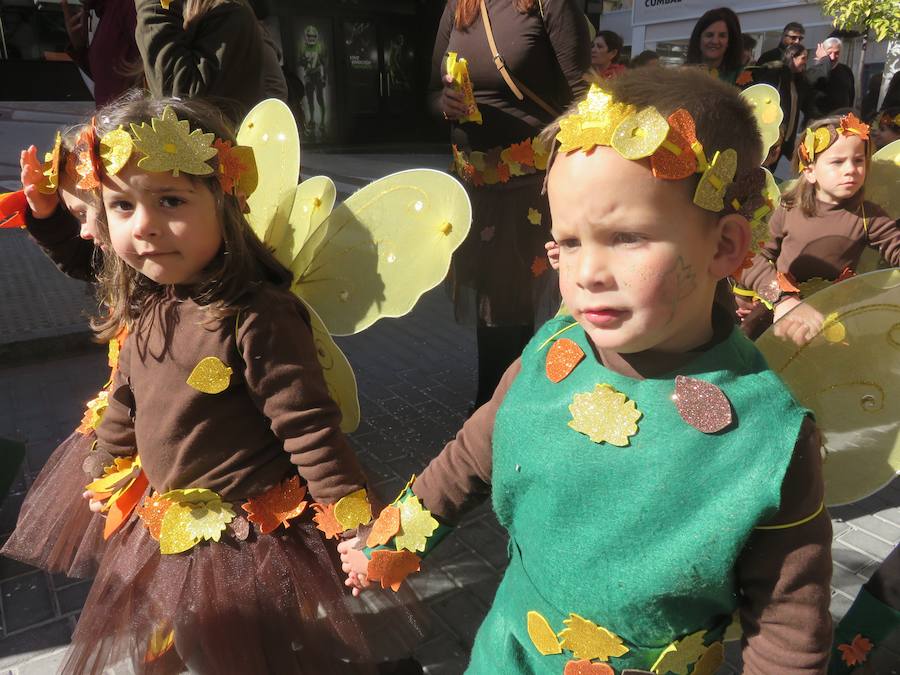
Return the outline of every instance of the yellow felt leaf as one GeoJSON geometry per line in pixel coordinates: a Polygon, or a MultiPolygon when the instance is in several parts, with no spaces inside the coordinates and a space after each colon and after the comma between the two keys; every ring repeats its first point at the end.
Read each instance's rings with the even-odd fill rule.
{"type": "Polygon", "coordinates": [[[216,499],[196,506],[191,511],[191,518],[188,528],[190,535],[199,540],[208,540],[219,541],[221,533],[226,529],[227,524],[231,522],[235,516],[230,504],[216,499]]]}
{"type": "Polygon", "coordinates": [[[530,223],[534,225],[540,225],[542,221],[542,213],[538,210],[533,208],[529,208],[528,215],[527,217],[530,223]]]}
{"type": "Polygon", "coordinates": [[[634,160],[650,156],[656,151],[667,137],[669,130],[669,123],[654,107],[650,106],[626,117],[616,128],[611,139],[611,146],[623,157],[630,160],[634,160]]]}
{"type": "Polygon", "coordinates": [[[629,650],[618,636],[610,631],[574,613],[570,613],[569,617],[563,622],[568,626],[558,635],[562,640],[562,647],[573,652],[577,659],[598,659],[602,661],[608,661],[610,657],[619,657],[625,655],[629,650]]]}
{"type": "Polygon", "coordinates": [[[395,543],[398,550],[404,549],[410,551],[424,551],[429,536],[438,528],[439,524],[423,506],[414,494],[407,497],[399,506],[400,511],[401,527],[399,532],[395,537],[395,543]]]}
{"type": "Polygon", "coordinates": [[[152,118],[150,125],[144,123],[140,125],[131,124],[134,147],[144,155],[137,163],[140,168],[149,172],[161,172],[170,171],[177,177],[182,172],[194,175],[209,175],[214,171],[206,161],[216,156],[217,150],[211,146],[216,136],[212,133],[204,133],[201,129],[190,130],[189,121],[179,120],[173,109],[167,105],[160,118],[152,118]]]}
{"type": "Polygon", "coordinates": [[[670,673],[677,675],[687,675],[689,666],[695,663],[707,649],[704,644],[705,630],[701,630],[672,643],[663,652],[653,665],[651,671],[659,675],[670,673]]]}
{"type": "Polygon", "coordinates": [[[218,358],[210,356],[202,359],[193,369],[187,380],[188,385],[201,392],[209,394],[219,394],[228,388],[233,371],[218,358]]]}
{"type": "Polygon", "coordinates": [[[605,442],[621,447],[629,445],[629,438],[638,432],[637,420],[643,415],[636,407],[635,402],[627,399],[625,395],[605,384],[597,384],[592,392],[580,393],[575,394],[573,401],[569,408],[573,418],[568,424],[573,429],[588,436],[591,440],[597,443],[605,442]]]}
{"type": "Polygon", "coordinates": [[[167,510],[161,522],[160,535],[160,550],[162,554],[176,554],[189,550],[201,540],[192,531],[192,506],[188,504],[172,503],[167,510]]]}
{"type": "Polygon", "coordinates": [[[139,460],[136,456],[132,458],[116,458],[115,463],[104,469],[105,475],[93,481],[86,486],[86,490],[99,493],[108,493],[118,488],[122,487],[122,483],[133,477],[140,468],[139,460]]]}
{"type": "Polygon", "coordinates": [[[528,612],[527,617],[527,628],[529,636],[537,650],[543,655],[558,654],[562,653],[562,648],[556,635],[546,618],[538,612],[533,610],[528,612]]]}
{"type": "Polygon", "coordinates": [[[343,497],[335,504],[334,511],[334,515],[337,521],[343,526],[344,530],[352,529],[369,522],[372,518],[371,506],[368,500],[366,490],[361,489],[343,497]]]}
{"type": "Polygon", "coordinates": [[[724,209],[724,198],[727,187],[732,183],[737,169],[737,154],[734,149],[729,148],[721,152],[717,151],[708,167],[704,172],[697,186],[693,200],[696,205],[708,211],[719,212],[724,209]]]}

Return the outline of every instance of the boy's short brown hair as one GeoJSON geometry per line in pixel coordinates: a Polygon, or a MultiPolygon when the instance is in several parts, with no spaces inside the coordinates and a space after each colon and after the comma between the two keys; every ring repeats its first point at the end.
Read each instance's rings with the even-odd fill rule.
{"type": "MultiPolygon", "coordinates": [[[[703,68],[683,67],[674,69],[642,69],[630,70],[603,83],[602,87],[618,102],[632,105],[639,109],[654,106],[663,117],[667,117],[679,108],[685,109],[694,118],[697,138],[702,145],[707,159],[711,160],[715,152],[733,148],[737,154],[737,177],[759,167],[762,161],[762,142],[758,126],[750,106],[740,95],[736,88],[710,76],[703,68]]],[[[560,128],[558,118],[541,134],[541,140],[553,145],[560,128]]],[[[577,103],[562,116],[566,117],[577,109],[577,103]]],[[[699,181],[700,173],[691,179],[695,182],[699,181]]]]}

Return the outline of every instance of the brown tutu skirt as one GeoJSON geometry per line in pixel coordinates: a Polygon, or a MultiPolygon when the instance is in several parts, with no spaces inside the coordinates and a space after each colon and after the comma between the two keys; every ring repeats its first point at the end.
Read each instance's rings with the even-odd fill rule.
{"type": "Polygon", "coordinates": [[[488,326],[521,325],[538,325],[557,312],[560,302],[557,274],[549,266],[544,245],[550,240],[550,213],[546,195],[541,195],[545,173],[513,178],[507,182],[478,187],[467,185],[473,213],[472,226],[466,239],[454,255],[450,275],[457,320],[470,322],[475,319],[488,326]]]}
{"type": "MultiPolygon", "coordinates": [[[[182,554],[163,555],[139,518],[134,516],[111,538],[60,672],[81,675],[101,674],[108,667],[128,663],[136,674],[190,672],[207,674],[267,673],[312,675],[373,672],[380,657],[368,639],[373,636],[354,612],[354,603],[335,568],[331,542],[326,542],[308,519],[292,521],[291,526],[263,536],[252,531],[245,542],[223,535],[222,542],[205,542],[182,554]]],[[[390,632],[395,642],[405,635],[411,639],[403,647],[409,651],[421,630],[408,610],[396,604],[394,614],[381,617],[380,632],[390,632]]]]}
{"type": "Polygon", "coordinates": [[[1,554],[53,573],[61,573],[70,577],[85,578],[95,575],[105,548],[103,536],[104,518],[90,511],[87,501],[81,496],[88,481],[82,465],[95,439],[93,433],[86,436],[76,431],[71,434],[51,455],[32,485],[21,507],[15,529],[2,549],[1,554]]]}

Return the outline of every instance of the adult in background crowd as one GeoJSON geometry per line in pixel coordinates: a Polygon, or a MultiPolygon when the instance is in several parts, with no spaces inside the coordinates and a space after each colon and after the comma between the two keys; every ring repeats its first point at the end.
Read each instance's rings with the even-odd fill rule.
{"type": "MultiPolygon", "coordinates": [[[[781,107],[784,114],[781,131],[783,136],[780,154],[790,159],[793,155],[795,140],[801,112],[806,109],[812,93],[811,88],[805,77],[808,56],[806,47],[799,43],[793,43],[785,47],[781,63],[771,62],[752,70],[755,83],[767,83],[779,90],[781,107]]],[[[777,164],[777,157],[773,157],[773,165],[777,164]]]]}
{"type": "Polygon", "coordinates": [[[592,42],[591,51],[591,66],[600,80],[616,76],[627,68],[620,62],[622,51],[624,45],[623,38],[615,32],[607,30],[603,30],[598,32],[592,42]]]}
{"type": "MultiPolygon", "coordinates": [[[[874,119],[879,108],[878,99],[882,88],[884,73],[880,71],[870,76],[861,105],[861,116],[864,121],[870,122],[874,119]]],[[[900,79],[895,73],[890,78],[885,96],[880,108],[900,106],[900,79]]]]}
{"type": "Polygon", "coordinates": [[[805,30],[802,24],[795,22],[790,22],[784,26],[780,42],[776,47],[765,52],[757,59],[757,65],[764,65],[771,62],[782,63],[785,50],[789,45],[801,43],[805,36],[805,30]]]}
{"type": "Polygon", "coordinates": [[[748,34],[744,33],[741,35],[742,49],[742,61],[741,65],[746,68],[746,67],[750,66],[753,59],[753,53],[758,43],[756,39],[748,34]]]}
{"type": "Polygon", "coordinates": [[[809,118],[825,117],[842,108],[853,107],[855,98],[855,79],[851,69],[839,61],[843,45],[839,38],[833,36],[826,39],[817,49],[815,62],[808,70],[808,77],[814,88],[813,96],[809,109],[809,118]]]}
{"type": "Polygon", "coordinates": [[[687,64],[697,64],[707,67],[711,74],[723,81],[734,85],[743,70],[742,61],[743,52],[740,23],[736,14],[730,8],[723,7],[707,11],[696,23],[690,38],[686,60],[687,64]]]}
{"type": "Polygon", "coordinates": [[[141,78],[139,74],[141,59],[134,39],[136,22],[134,0],[83,0],[81,7],[75,9],[70,7],[67,0],[60,1],[70,45],[67,51],[75,63],[90,77],[94,84],[94,101],[99,108],[140,82],[141,78]],[[89,41],[91,11],[98,17],[98,22],[89,41]]]}
{"type": "Polygon", "coordinates": [[[548,152],[534,139],[543,128],[586,90],[590,56],[589,29],[577,0],[544,1],[528,0],[449,0],[444,8],[433,51],[430,100],[435,113],[448,121],[456,171],[466,186],[473,207],[473,224],[466,240],[454,255],[450,278],[458,320],[477,320],[478,380],[475,408],[488,400],[509,364],[518,357],[533,333],[535,321],[547,318],[559,308],[557,276],[549,267],[544,246],[550,239],[550,216],[546,195],[542,194],[548,152]],[[475,103],[468,102],[446,69],[448,51],[466,59],[475,103]],[[506,72],[499,71],[488,37],[495,43],[506,72]],[[483,15],[488,14],[490,34],[483,15]]]}
{"type": "Polygon", "coordinates": [[[154,96],[198,97],[224,99],[231,102],[230,109],[223,111],[235,120],[240,119],[252,106],[275,92],[266,91],[265,64],[271,62],[260,26],[252,9],[245,0],[172,0],[167,9],[157,0],[134,0],[137,13],[137,27],[135,35],[143,62],[148,87],[154,96]]]}
{"type": "Polygon", "coordinates": [[[659,66],[660,58],[658,53],[652,50],[644,50],[628,62],[627,68],[638,68],[650,66],[659,66]]]}

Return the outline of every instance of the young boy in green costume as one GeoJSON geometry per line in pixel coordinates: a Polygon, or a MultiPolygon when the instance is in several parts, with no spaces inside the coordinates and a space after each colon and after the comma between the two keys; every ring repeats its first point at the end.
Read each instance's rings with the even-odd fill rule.
{"type": "Polygon", "coordinates": [[[723,661],[723,636],[735,610],[741,616],[744,673],[758,675],[825,673],[830,643],[830,522],[824,510],[819,441],[813,423],[714,298],[717,283],[742,265],[749,245],[749,220],[769,207],[761,195],[761,140],[752,112],[735,90],[693,69],[630,72],[603,84],[547,132],[560,143],[547,177],[555,246],[550,257],[559,274],[565,313],[545,324],[503,378],[492,399],[475,413],[454,439],[378,518],[373,529],[340,546],[348,585],[358,592],[374,581],[396,588],[466,510],[490,496],[499,521],[510,533],[510,562],[473,647],[468,673],[550,673],[562,675],[605,675],[641,672],[712,675],[723,661]]]}

